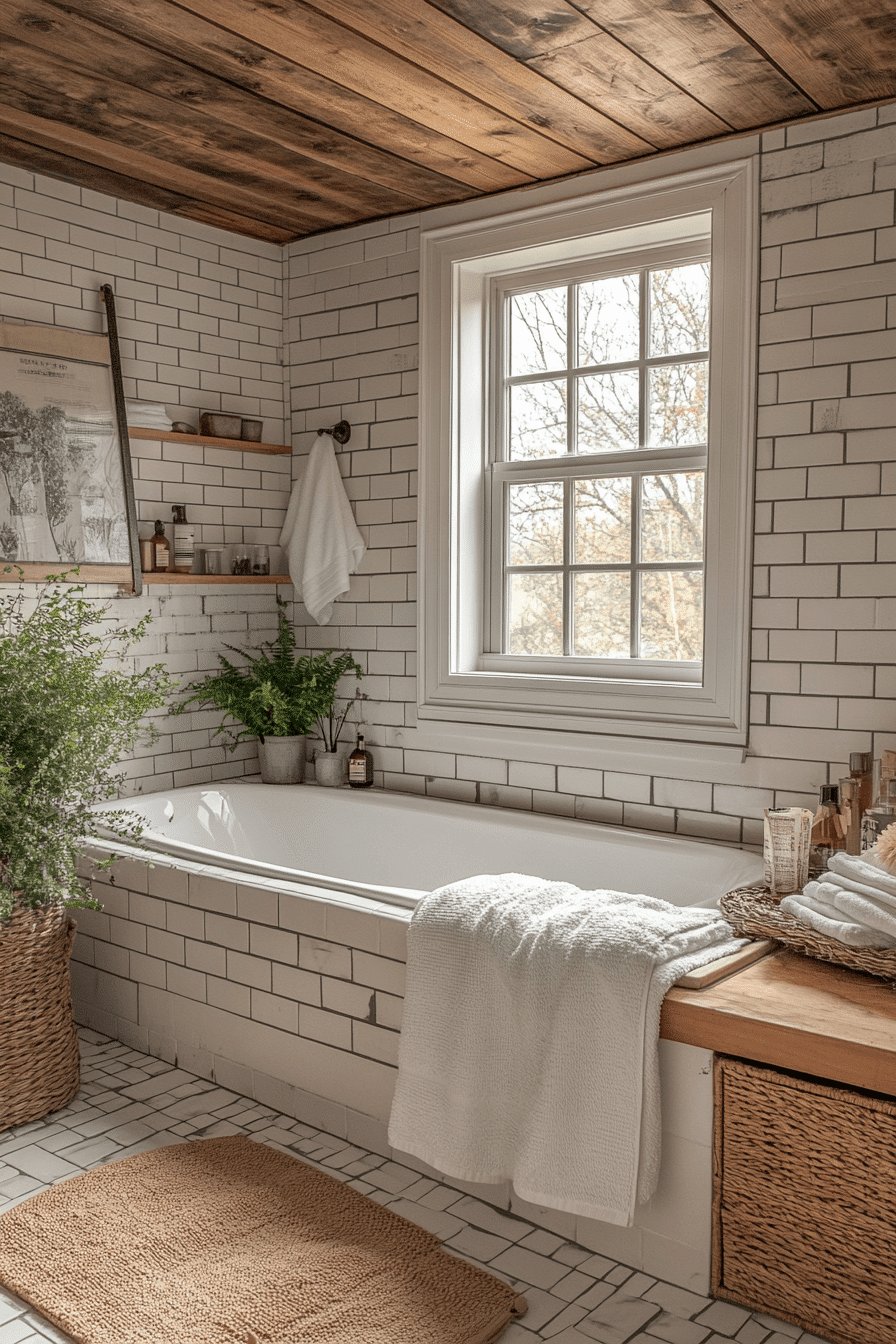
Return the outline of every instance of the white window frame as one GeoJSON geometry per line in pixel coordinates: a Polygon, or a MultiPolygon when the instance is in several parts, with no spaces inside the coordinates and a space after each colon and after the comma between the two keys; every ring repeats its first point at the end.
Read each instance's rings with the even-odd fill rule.
{"type": "Polygon", "coordinates": [[[446,730],[477,725],[738,745],[747,741],[749,625],[756,339],[756,162],[750,157],[504,215],[429,230],[421,236],[421,591],[418,720],[446,730]],[[490,332],[494,318],[493,289],[506,277],[575,267],[670,246],[698,250],[709,240],[711,255],[711,362],[706,497],[706,569],[704,659],[699,680],[622,667],[608,678],[606,668],[565,659],[562,673],[533,671],[531,661],[490,653],[488,463],[493,432],[496,376],[490,332]]]}

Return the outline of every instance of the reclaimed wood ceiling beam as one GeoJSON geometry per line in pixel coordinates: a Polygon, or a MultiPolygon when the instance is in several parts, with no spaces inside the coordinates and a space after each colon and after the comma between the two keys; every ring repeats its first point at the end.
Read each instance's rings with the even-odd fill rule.
{"type": "Polygon", "coordinates": [[[145,151],[176,166],[207,175],[228,191],[235,186],[267,196],[276,190],[285,214],[312,212],[323,228],[367,218],[410,211],[420,204],[414,198],[349,175],[295,153],[278,143],[217,120],[187,104],[179,106],[176,119],[171,116],[171,103],[163,96],[105,76],[82,72],[77,65],[43,55],[39,93],[35,91],[33,50],[7,37],[0,52],[0,76],[5,104],[104,138],[108,142],[145,151]]]}
{"type": "Polygon", "coordinates": [[[548,9],[542,0],[502,0],[500,7],[485,6],[478,0],[427,0],[431,6],[452,16],[518,59],[532,65],[550,78],[575,79],[575,63],[580,44],[592,43],[599,29],[736,129],[745,129],[816,112],[818,107],[759,50],[705,0],[553,0],[548,9]]]}
{"type": "Polygon", "coordinates": [[[891,0],[712,0],[713,8],[738,27],[825,110],[896,95],[896,8],[891,0]]]}
{"type": "Polygon", "coordinates": [[[534,181],[534,176],[475,149],[441,129],[433,129],[311,71],[282,54],[163,0],[69,0],[56,6],[79,19],[88,19],[151,50],[167,54],[193,69],[212,74],[239,89],[306,116],[325,136],[328,130],[338,131],[474,189],[464,195],[500,190],[534,181]]]}
{"type": "Polygon", "coordinates": [[[491,100],[498,96],[497,84],[505,85],[515,97],[515,110],[528,105],[553,136],[565,131],[564,142],[582,150],[588,109],[643,142],[642,153],[729,133],[732,126],[586,19],[591,34],[570,45],[556,45],[551,51],[522,61],[500,51],[488,35],[496,7],[483,4],[476,15],[468,15],[469,29],[423,0],[370,0],[360,7],[351,0],[309,0],[341,21],[398,50],[405,58],[425,61],[428,68],[491,100]]]}
{"type": "Polygon", "coordinates": [[[146,89],[168,101],[177,118],[185,107],[189,113],[199,112],[219,123],[223,134],[231,127],[272,142],[311,161],[346,174],[348,187],[356,180],[386,188],[408,201],[407,208],[456,200],[470,195],[467,185],[351,137],[168,55],[149,48],[47,0],[0,0],[0,30],[6,35],[0,49],[0,73],[11,43],[23,42],[29,47],[35,85],[39,85],[44,54],[64,61],[80,71],[106,81],[111,70],[135,90],[146,89]]]}

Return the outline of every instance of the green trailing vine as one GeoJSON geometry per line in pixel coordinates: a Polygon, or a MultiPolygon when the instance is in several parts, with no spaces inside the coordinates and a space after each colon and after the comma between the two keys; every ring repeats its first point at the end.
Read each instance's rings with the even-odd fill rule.
{"type": "MultiPolygon", "coordinates": [[[[329,650],[317,655],[297,654],[295,633],[281,608],[277,638],[261,644],[257,652],[248,652],[230,645],[224,647],[243,658],[239,665],[219,653],[220,669],[188,688],[189,693],[173,712],[183,714],[192,704],[217,709],[241,728],[237,731],[224,721],[213,734],[226,736],[232,751],[240,739],[305,735],[316,721],[327,719],[333,708],[337,684],[342,676],[351,673],[360,678],[364,672],[348,651],[329,650]]],[[[278,597],[278,607],[285,607],[285,602],[278,597]]]]}
{"type": "MultiPolygon", "coordinates": [[[[17,593],[0,595],[0,924],[20,905],[34,908],[60,901],[69,906],[95,906],[75,868],[87,838],[110,833],[132,843],[140,837],[141,820],[125,807],[97,815],[92,807],[117,795],[121,780],[114,767],[139,743],[159,735],[145,716],[163,705],[174,686],[161,663],[136,671],[124,670],[123,661],[131,645],[142,639],[151,620],[149,614],[130,626],[105,620],[110,609],[84,597],[85,585],[70,582],[67,572],[52,577],[28,598],[20,581],[17,593]]],[[[2,573],[12,577],[14,568],[8,565],[2,573]]],[[[108,867],[111,857],[96,866],[108,867]]]]}

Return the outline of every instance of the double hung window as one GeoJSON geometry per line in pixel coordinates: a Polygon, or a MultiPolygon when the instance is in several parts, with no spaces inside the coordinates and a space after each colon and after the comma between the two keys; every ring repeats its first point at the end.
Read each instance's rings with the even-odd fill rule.
{"type": "Polygon", "coordinates": [[[495,743],[503,730],[546,730],[738,745],[746,741],[748,622],[755,386],[755,162],[742,160],[711,165],[675,178],[625,182],[605,191],[430,230],[421,239],[421,593],[418,719],[459,740],[474,725],[487,725],[495,743]]]}
{"type": "Polygon", "coordinates": [[[665,674],[698,673],[703,654],[704,498],[708,424],[710,263],[708,258],[670,260],[551,285],[497,287],[495,298],[500,339],[500,401],[491,468],[493,627],[490,640],[493,651],[532,658],[599,661],[577,670],[608,675],[628,674],[638,662],[674,664],[665,674]]]}

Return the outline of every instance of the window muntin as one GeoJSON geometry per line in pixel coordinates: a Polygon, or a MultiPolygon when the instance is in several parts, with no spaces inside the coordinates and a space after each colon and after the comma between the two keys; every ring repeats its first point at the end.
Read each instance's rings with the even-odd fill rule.
{"type": "Polygon", "coordinates": [[[498,291],[502,401],[492,465],[493,521],[491,582],[501,589],[492,595],[492,646],[497,655],[596,660],[590,671],[630,676],[636,663],[699,664],[702,658],[704,537],[703,522],[709,359],[709,262],[703,257],[666,264],[643,265],[621,273],[524,288],[506,285],[498,291]]]}

